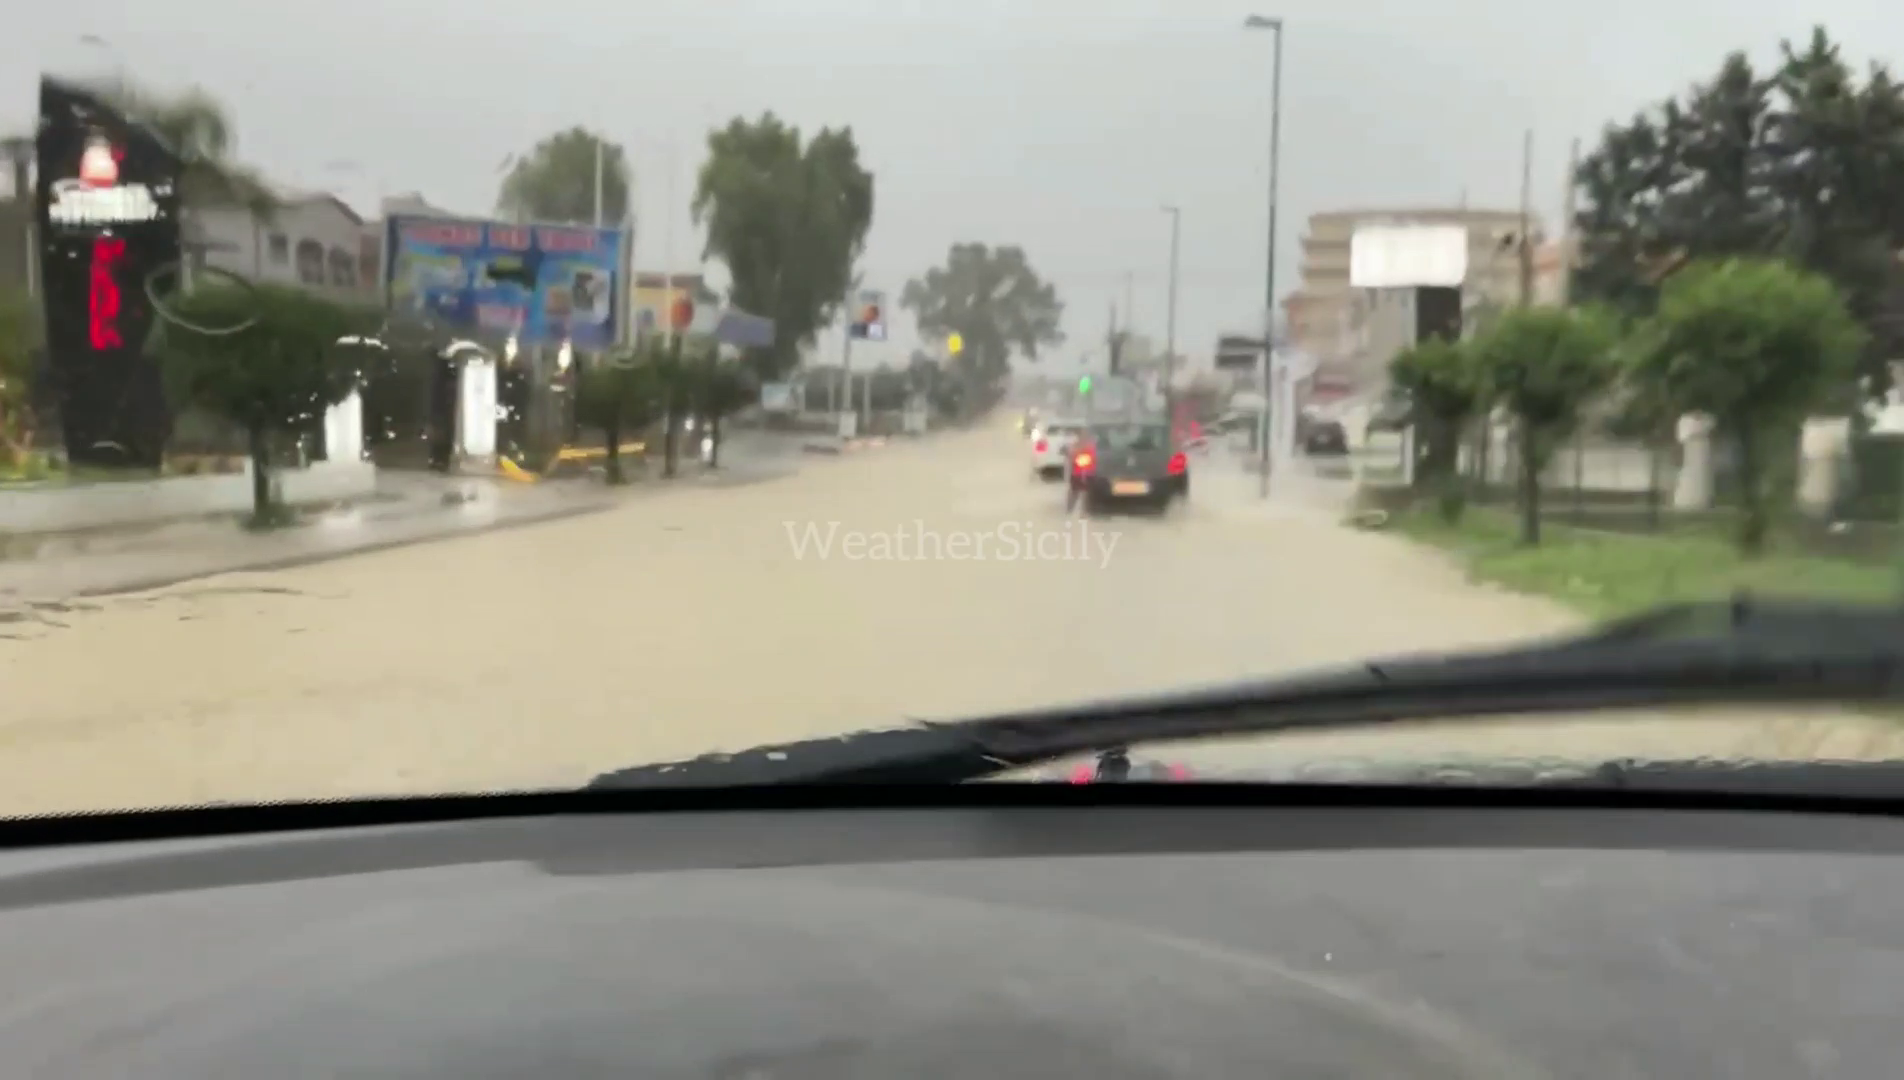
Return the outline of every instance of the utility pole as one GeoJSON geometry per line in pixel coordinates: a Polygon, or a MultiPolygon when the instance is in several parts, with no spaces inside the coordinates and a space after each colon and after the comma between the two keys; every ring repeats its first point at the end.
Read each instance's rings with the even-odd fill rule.
{"type": "Polygon", "coordinates": [[[1524,134],[1518,241],[1519,271],[1519,304],[1524,307],[1532,304],[1534,287],[1534,254],[1532,236],[1532,162],[1535,131],[1529,127],[1524,134]]]}
{"type": "Polygon", "coordinates": [[[847,434],[844,421],[848,411],[853,409],[850,372],[853,308],[853,298],[857,287],[850,289],[842,308],[843,312],[841,367],[835,399],[836,411],[836,431],[842,438],[847,434]]]}
{"type": "Polygon", "coordinates": [[[1166,323],[1166,340],[1164,357],[1162,390],[1165,406],[1167,422],[1174,428],[1176,421],[1173,410],[1174,406],[1172,387],[1174,373],[1175,341],[1178,289],[1181,212],[1179,207],[1167,206],[1163,210],[1171,216],[1170,258],[1166,323]]]}
{"type": "Polygon", "coordinates": [[[598,229],[602,227],[604,215],[605,155],[605,140],[599,133],[594,138],[593,224],[598,229]]]}
{"type": "Polygon", "coordinates": [[[1270,140],[1268,164],[1268,215],[1265,308],[1263,332],[1263,404],[1261,420],[1258,427],[1260,448],[1260,497],[1267,498],[1269,494],[1271,462],[1271,406],[1274,393],[1274,336],[1276,301],[1275,270],[1277,232],[1282,70],[1284,23],[1280,17],[1251,15],[1243,22],[1246,30],[1268,30],[1274,34],[1271,92],[1270,140]]]}
{"type": "Polygon", "coordinates": [[[1571,141],[1563,198],[1563,207],[1559,246],[1560,266],[1559,300],[1562,305],[1571,305],[1574,267],[1575,221],[1577,190],[1575,179],[1578,173],[1581,148],[1580,140],[1576,137],[1571,141]]]}

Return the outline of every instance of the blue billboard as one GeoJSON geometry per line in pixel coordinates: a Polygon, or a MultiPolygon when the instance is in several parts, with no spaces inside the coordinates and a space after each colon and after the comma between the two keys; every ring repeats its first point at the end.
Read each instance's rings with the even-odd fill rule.
{"type": "Polygon", "coordinates": [[[623,237],[619,230],[395,215],[388,220],[385,240],[387,295],[393,314],[420,316],[447,330],[487,336],[513,335],[522,346],[567,343],[578,349],[605,349],[616,343],[621,292],[623,237]]]}

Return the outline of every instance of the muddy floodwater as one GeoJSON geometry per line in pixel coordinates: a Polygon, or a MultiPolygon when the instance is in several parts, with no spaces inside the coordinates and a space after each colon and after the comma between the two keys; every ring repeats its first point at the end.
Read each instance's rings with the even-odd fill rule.
{"type": "MultiPolygon", "coordinates": [[[[1002,428],[886,446],[753,487],[683,491],[593,516],[378,553],[277,573],[214,578],[146,594],[84,600],[45,596],[0,612],[0,812],[567,786],[627,764],[898,723],[1287,671],[1385,653],[1493,642],[1567,627],[1571,616],[1543,602],[1470,585],[1445,559],[1395,538],[1344,529],[1325,499],[1295,493],[1258,501],[1254,482],[1220,461],[1199,465],[1192,505],[1162,518],[1067,520],[1060,489],[1033,479],[1024,442],[1002,428]]],[[[1198,759],[1231,762],[1470,752],[1508,756],[1898,757],[1904,740],[1891,725],[1849,716],[1723,713],[1438,728],[1197,747],[1198,759]]]]}

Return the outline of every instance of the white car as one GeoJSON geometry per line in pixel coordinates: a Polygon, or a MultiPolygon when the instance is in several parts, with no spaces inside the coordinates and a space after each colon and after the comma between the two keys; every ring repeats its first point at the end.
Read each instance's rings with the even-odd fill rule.
{"type": "Polygon", "coordinates": [[[1055,481],[1065,477],[1071,449],[1086,427],[1081,421],[1051,419],[1042,422],[1033,430],[1031,438],[1032,468],[1035,475],[1044,480],[1055,481]]]}

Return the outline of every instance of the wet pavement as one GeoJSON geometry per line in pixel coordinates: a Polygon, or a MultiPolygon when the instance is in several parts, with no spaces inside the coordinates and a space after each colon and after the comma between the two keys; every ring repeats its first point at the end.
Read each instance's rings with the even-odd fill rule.
{"type": "MultiPolygon", "coordinates": [[[[1339,485],[1277,482],[1271,500],[1258,498],[1257,479],[1234,462],[1199,461],[1190,503],[1162,517],[1067,518],[1061,488],[1030,477],[1023,441],[1003,429],[948,434],[835,457],[747,487],[681,485],[662,497],[621,499],[599,512],[269,572],[236,573],[129,595],[19,603],[0,620],[0,812],[571,786],[618,766],[877,727],[1273,674],[1397,653],[1500,642],[1573,625],[1575,616],[1546,602],[1475,586],[1445,557],[1390,536],[1342,526],[1339,485]]],[[[1515,721],[1195,746],[1187,756],[1228,766],[1440,753],[1463,747],[1498,756],[1897,756],[1904,744],[1897,726],[1852,716],[1726,715],[1515,721]]]]}
{"type": "Polygon", "coordinates": [[[624,488],[609,488],[596,476],[523,483],[488,475],[448,476],[424,472],[386,471],[379,475],[377,495],[351,505],[312,512],[292,526],[260,532],[248,531],[233,519],[195,520],[90,532],[40,541],[34,554],[0,559],[0,609],[27,601],[97,596],[158,588],[221,573],[276,570],[427,541],[448,540],[498,529],[603,511],[625,501],[692,487],[736,487],[784,477],[803,465],[796,440],[747,432],[738,434],[722,454],[722,468],[710,470],[694,459],[683,459],[676,479],[662,481],[656,468],[624,488]]]}

